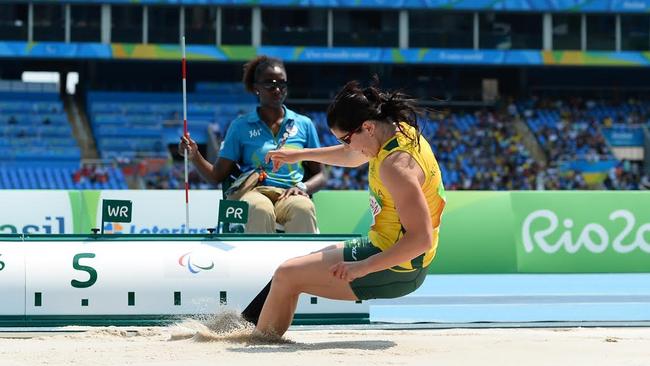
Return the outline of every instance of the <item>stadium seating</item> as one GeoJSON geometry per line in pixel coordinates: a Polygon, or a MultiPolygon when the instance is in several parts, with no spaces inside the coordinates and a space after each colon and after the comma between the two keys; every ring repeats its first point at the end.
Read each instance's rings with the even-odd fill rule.
{"type": "MultiPolygon", "coordinates": [[[[650,103],[631,100],[622,102],[586,100],[579,98],[570,98],[565,100],[531,98],[518,103],[518,108],[529,127],[544,150],[550,162],[563,172],[584,174],[586,181],[593,186],[598,186],[608,175],[612,179],[616,179],[616,175],[611,173],[621,162],[616,159],[610,147],[615,146],[617,142],[611,140],[612,136],[621,136],[621,132],[633,137],[641,133],[639,146],[643,145],[642,131],[638,127],[649,122],[650,103]]],[[[638,175],[633,181],[641,179],[638,175]]],[[[567,185],[560,185],[561,190],[567,185]]],[[[610,186],[616,186],[616,181],[610,186]]],[[[611,184],[605,183],[606,188],[611,184]]]]}
{"type": "Polygon", "coordinates": [[[18,92],[0,91],[0,139],[4,140],[0,147],[0,156],[3,161],[17,161],[28,162],[41,160],[67,162],[80,160],[80,150],[72,135],[72,131],[63,108],[62,103],[55,92],[18,92]]]}
{"type": "MultiPolygon", "coordinates": [[[[510,112],[489,109],[466,111],[436,111],[420,121],[424,137],[431,143],[441,167],[447,189],[499,190],[544,189],[585,189],[591,184],[602,182],[607,172],[618,164],[601,132],[604,125],[625,132],[625,126],[621,124],[623,116],[635,116],[635,123],[647,123],[648,105],[640,102],[614,105],[603,102],[567,102],[531,99],[518,102],[516,111],[533,133],[549,160],[549,167],[534,160],[514,127],[516,116],[510,112]],[[589,169],[599,170],[596,179],[589,169]]],[[[182,131],[182,120],[177,117],[182,113],[181,95],[169,93],[130,93],[90,92],[88,106],[94,131],[102,157],[127,157],[167,155],[166,144],[175,144],[182,131]]],[[[190,134],[200,143],[205,143],[209,124],[214,123],[224,134],[229,124],[239,113],[250,111],[254,106],[254,101],[241,90],[241,84],[213,84],[188,96],[190,134]]],[[[348,169],[331,167],[326,189],[367,189],[367,167],[348,169]]],[[[147,188],[178,188],[182,177],[182,166],[174,164],[144,178],[147,188]]],[[[325,112],[319,111],[300,111],[311,117],[315,124],[323,146],[331,146],[339,143],[327,127],[325,112]]],[[[193,188],[212,188],[191,171],[193,188]]]]}
{"type": "MultiPolygon", "coordinates": [[[[183,131],[182,93],[116,92],[93,91],[88,93],[87,111],[100,156],[105,159],[136,160],[142,158],[164,159],[169,157],[168,145],[176,145],[183,131]]],[[[209,133],[225,132],[229,123],[240,114],[254,109],[255,99],[244,91],[241,83],[197,83],[195,92],[187,95],[188,115],[188,129],[192,138],[200,144],[206,144],[209,133]]],[[[173,189],[179,188],[183,178],[183,167],[172,164],[148,173],[143,177],[143,188],[173,189]]],[[[203,182],[192,168],[190,175],[190,185],[192,189],[212,187],[203,182]]]]}
{"type": "MultiPolygon", "coordinates": [[[[88,94],[88,114],[101,158],[126,157],[130,158],[143,157],[164,157],[168,155],[167,144],[175,144],[183,132],[182,94],[178,93],[116,92],[93,91],[88,94]]],[[[224,131],[228,123],[243,111],[250,111],[254,101],[250,95],[245,94],[239,83],[225,83],[216,88],[188,94],[188,129],[193,139],[200,143],[207,142],[208,127],[215,123],[219,131],[224,131]]]]}
{"type": "MultiPolygon", "coordinates": [[[[419,122],[423,136],[428,140],[435,152],[443,174],[443,180],[449,189],[531,189],[534,179],[532,162],[529,157],[529,153],[519,142],[520,138],[513,130],[511,118],[509,122],[506,116],[483,110],[475,113],[453,113],[447,112],[433,113],[419,122]],[[511,174],[518,170],[528,174],[511,174]]],[[[329,181],[327,187],[331,189],[367,189],[367,166],[356,169],[331,168],[329,181]]],[[[315,123],[323,145],[330,146],[338,144],[336,138],[332,135],[327,126],[325,112],[307,112],[315,123]]]]}
{"type": "Polygon", "coordinates": [[[616,109],[597,105],[588,109],[584,106],[579,104],[569,105],[558,100],[541,102],[539,106],[531,106],[534,102],[519,104],[528,125],[535,135],[547,154],[549,159],[553,161],[559,161],[580,159],[591,160],[602,160],[614,158],[606,144],[600,129],[601,122],[606,116],[615,117],[617,113],[616,109]]]}
{"type": "Polygon", "coordinates": [[[39,84],[32,85],[27,83],[2,81],[0,85],[0,189],[126,189],[126,182],[119,169],[109,168],[107,172],[109,179],[105,182],[84,181],[77,184],[71,179],[80,166],[81,151],[72,133],[72,129],[55,85],[39,84]]]}
{"type": "Polygon", "coordinates": [[[44,162],[38,163],[34,162],[27,164],[8,163],[4,162],[0,167],[0,189],[65,189],[69,190],[74,189],[126,189],[127,187],[125,179],[120,169],[112,167],[105,169],[107,177],[106,181],[95,180],[94,178],[88,177],[76,183],[74,177],[79,170],[79,162],[69,163],[50,163],[44,162]]]}

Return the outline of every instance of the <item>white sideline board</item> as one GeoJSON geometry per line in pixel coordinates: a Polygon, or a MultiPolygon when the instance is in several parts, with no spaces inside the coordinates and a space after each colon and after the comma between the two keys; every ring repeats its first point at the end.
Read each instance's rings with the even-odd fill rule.
{"type": "MultiPolygon", "coordinates": [[[[338,242],[291,239],[276,241],[242,240],[184,241],[99,240],[81,241],[0,241],[0,260],[4,266],[0,272],[0,315],[51,316],[82,316],[211,314],[224,307],[241,311],[268,282],[277,266],[287,259],[321,249],[338,242]]],[[[329,300],[304,294],[299,299],[297,314],[367,314],[369,310],[367,303],[329,300]]]]}
{"type": "Polygon", "coordinates": [[[5,246],[0,246],[0,316],[5,315],[19,315],[24,313],[25,305],[25,276],[24,249],[19,242],[13,242],[5,246]]]}

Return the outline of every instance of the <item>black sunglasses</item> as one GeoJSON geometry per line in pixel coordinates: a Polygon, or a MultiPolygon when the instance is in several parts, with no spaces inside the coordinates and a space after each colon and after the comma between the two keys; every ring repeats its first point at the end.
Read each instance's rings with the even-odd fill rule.
{"type": "Polygon", "coordinates": [[[352,136],[353,135],[361,131],[363,126],[364,125],[360,125],[359,127],[352,131],[348,133],[341,137],[337,137],[337,139],[340,143],[348,145],[350,144],[352,136]]]}
{"type": "Polygon", "coordinates": [[[263,88],[268,91],[271,91],[277,88],[281,90],[286,90],[288,86],[288,82],[287,81],[279,80],[268,80],[270,81],[257,82],[256,84],[260,85],[263,88]]]}

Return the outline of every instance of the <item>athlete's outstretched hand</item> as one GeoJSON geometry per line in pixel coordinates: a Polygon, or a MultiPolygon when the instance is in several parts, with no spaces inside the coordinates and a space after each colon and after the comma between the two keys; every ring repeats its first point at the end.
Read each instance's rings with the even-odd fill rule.
{"type": "Polygon", "coordinates": [[[301,150],[287,149],[282,149],[278,150],[274,150],[270,151],[266,154],[265,159],[266,163],[272,160],[273,166],[273,172],[277,171],[282,165],[287,164],[291,164],[296,163],[302,160],[300,157],[301,150]]]}
{"type": "Polygon", "coordinates": [[[347,262],[341,261],[330,267],[329,271],[333,276],[333,277],[348,281],[352,281],[357,278],[363,277],[369,273],[367,269],[364,261],[354,262],[347,262]]]}

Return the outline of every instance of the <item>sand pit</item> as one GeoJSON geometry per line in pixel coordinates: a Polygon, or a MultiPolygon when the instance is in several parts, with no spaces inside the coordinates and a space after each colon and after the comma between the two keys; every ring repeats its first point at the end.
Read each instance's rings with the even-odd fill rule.
{"type": "Polygon", "coordinates": [[[188,366],[209,365],[297,365],[306,366],[347,364],[370,365],[527,365],[572,365],[605,366],[619,365],[640,366],[650,364],[650,328],[549,328],[393,330],[303,330],[293,327],[282,341],[252,337],[252,328],[232,312],[217,316],[194,319],[188,319],[169,327],[97,327],[84,332],[49,335],[35,335],[30,338],[16,333],[0,333],[0,366],[69,365],[134,365],[188,366]]]}
{"type": "Polygon", "coordinates": [[[325,365],[348,364],[375,365],[563,365],[631,365],[648,365],[650,361],[650,329],[636,328],[511,329],[466,329],[395,331],[377,330],[334,331],[328,330],[290,331],[287,335],[288,341],[281,343],[252,342],[241,334],[231,338],[209,333],[196,337],[173,340],[170,328],[133,328],[128,332],[120,328],[102,328],[76,334],[45,336],[28,339],[0,339],[0,366],[30,365],[147,365],[177,366],[210,365],[325,365]]]}

